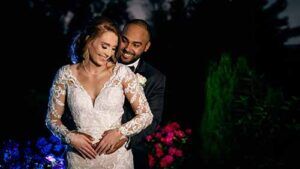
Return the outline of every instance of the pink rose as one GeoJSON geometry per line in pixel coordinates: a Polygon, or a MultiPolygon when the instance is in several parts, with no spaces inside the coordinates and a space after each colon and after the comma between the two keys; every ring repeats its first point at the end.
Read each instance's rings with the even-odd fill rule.
{"type": "Polygon", "coordinates": [[[176,132],[175,130],[175,135],[179,137],[180,138],[181,138],[185,137],[185,133],[183,131],[179,130],[177,130],[176,132]]]}
{"type": "Polygon", "coordinates": [[[177,149],[175,153],[175,156],[180,157],[184,156],[183,155],[183,154],[182,150],[178,149],[177,149]]]}
{"type": "Polygon", "coordinates": [[[168,125],[163,128],[163,132],[167,132],[165,133],[172,132],[174,130],[172,126],[170,125],[168,125]]]}
{"type": "Polygon", "coordinates": [[[192,135],[192,130],[190,129],[186,129],[185,132],[190,135],[191,133],[192,135]]]}
{"type": "Polygon", "coordinates": [[[176,129],[180,128],[180,126],[177,122],[173,122],[169,125],[173,127],[172,128],[176,129]]]}
{"type": "Polygon", "coordinates": [[[161,133],[157,132],[155,135],[156,138],[160,139],[162,137],[161,133]]]}
{"type": "MultiPolygon", "coordinates": [[[[164,153],[163,151],[161,145],[155,146],[155,152],[156,152],[156,155],[157,157],[160,157],[164,155],[164,153]]],[[[156,144],[157,145],[157,144],[156,144]]]]}
{"type": "Polygon", "coordinates": [[[149,135],[147,137],[146,135],[146,139],[149,143],[151,141],[152,137],[153,136],[149,135]]]}
{"type": "Polygon", "coordinates": [[[161,138],[160,141],[165,144],[168,145],[172,145],[173,143],[173,138],[168,137],[166,138],[161,138]]]}
{"type": "Polygon", "coordinates": [[[170,166],[174,160],[173,156],[169,155],[167,155],[163,157],[160,162],[160,167],[164,168],[165,167],[170,166]]]}
{"type": "Polygon", "coordinates": [[[155,165],[155,161],[154,157],[150,154],[148,154],[149,161],[149,165],[151,168],[155,165]]]}
{"type": "Polygon", "coordinates": [[[170,147],[168,151],[169,155],[174,155],[176,153],[177,149],[174,147],[170,147]]]}

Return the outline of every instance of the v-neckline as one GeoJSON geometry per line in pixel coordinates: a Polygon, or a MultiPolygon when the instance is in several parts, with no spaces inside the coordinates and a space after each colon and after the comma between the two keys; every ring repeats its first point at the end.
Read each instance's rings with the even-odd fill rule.
{"type": "Polygon", "coordinates": [[[68,66],[69,71],[71,76],[72,76],[74,80],[78,85],[86,94],[89,97],[93,108],[95,108],[95,105],[98,97],[103,93],[102,91],[106,88],[110,81],[112,81],[113,77],[115,76],[118,63],[117,62],[113,68],[112,73],[112,74],[103,84],[102,88],[100,89],[98,94],[96,96],[94,100],[94,102],[91,96],[88,92],[84,87],[82,84],[73,73],[71,69],[71,65],[68,66]]]}

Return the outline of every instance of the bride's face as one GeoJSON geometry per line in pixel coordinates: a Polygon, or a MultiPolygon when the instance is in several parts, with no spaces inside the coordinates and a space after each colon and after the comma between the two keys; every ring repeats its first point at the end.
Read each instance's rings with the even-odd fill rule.
{"type": "Polygon", "coordinates": [[[90,56],[89,59],[94,63],[98,65],[105,65],[110,57],[112,57],[115,55],[117,46],[118,44],[118,38],[116,34],[112,32],[108,31],[103,33],[99,36],[97,37],[88,44],[88,51],[90,56]]]}

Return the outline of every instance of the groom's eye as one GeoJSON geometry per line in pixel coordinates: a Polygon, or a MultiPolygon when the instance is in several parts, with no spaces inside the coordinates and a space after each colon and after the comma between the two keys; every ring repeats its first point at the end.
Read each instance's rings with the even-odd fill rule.
{"type": "Polygon", "coordinates": [[[123,36],[121,40],[123,41],[121,42],[127,43],[127,39],[124,37],[123,36]]]}
{"type": "Polygon", "coordinates": [[[134,44],[132,45],[136,48],[142,46],[139,44],[134,44]]]}

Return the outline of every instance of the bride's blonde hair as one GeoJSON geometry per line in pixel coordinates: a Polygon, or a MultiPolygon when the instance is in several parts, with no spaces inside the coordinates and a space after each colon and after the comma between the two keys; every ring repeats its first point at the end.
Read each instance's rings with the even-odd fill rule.
{"type": "MultiPolygon", "coordinates": [[[[99,16],[92,19],[83,30],[83,31],[77,34],[74,38],[71,45],[70,50],[70,55],[72,63],[77,63],[88,59],[89,55],[88,49],[87,48],[87,44],[93,40],[97,37],[101,35],[105,32],[113,32],[118,38],[118,43],[120,39],[120,35],[119,30],[116,24],[110,19],[106,17],[100,16],[99,16]]],[[[116,63],[117,61],[116,54],[109,58],[111,62],[116,63]]]]}

